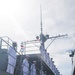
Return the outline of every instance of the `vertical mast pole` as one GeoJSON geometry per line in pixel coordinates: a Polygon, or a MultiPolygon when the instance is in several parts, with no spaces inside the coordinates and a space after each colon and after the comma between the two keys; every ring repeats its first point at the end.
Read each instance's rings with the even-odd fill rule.
{"type": "MultiPolygon", "coordinates": [[[[42,8],[40,3],[40,19],[41,31],[40,37],[41,41],[41,48],[42,46],[41,50],[43,48],[44,50],[44,44],[42,40],[43,40],[43,33],[42,22],[42,8]]],[[[42,75],[43,67],[42,62],[42,58],[41,61],[41,71],[40,75],[42,75]]]]}
{"type": "Polygon", "coordinates": [[[42,23],[42,8],[40,4],[40,18],[41,22],[40,20],[41,30],[41,34],[43,34],[42,23]]]}

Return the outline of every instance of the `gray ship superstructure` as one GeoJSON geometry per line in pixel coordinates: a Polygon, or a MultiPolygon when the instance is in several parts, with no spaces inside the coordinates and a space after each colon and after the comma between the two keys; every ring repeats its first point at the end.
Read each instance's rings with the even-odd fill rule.
{"type": "MultiPolygon", "coordinates": [[[[28,41],[22,42],[23,47],[21,46],[22,47],[20,51],[18,52],[17,50],[17,60],[15,69],[14,74],[15,75],[23,75],[22,64],[22,62],[26,54],[27,56],[27,53],[30,57],[29,61],[29,65],[30,66],[31,66],[33,60],[36,60],[37,64],[36,65],[37,75],[61,75],[59,71],[56,67],[53,60],[51,59],[53,58],[50,58],[48,53],[47,52],[42,46],[40,41],[38,40],[34,40],[32,41],[28,41]]],[[[9,47],[12,47],[12,45],[11,45],[13,41],[8,37],[0,37],[0,75],[13,75],[11,74],[6,72],[8,61],[8,53],[7,52],[9,47]]],[[[29,71],[30,69],[30,67],[29,67],[29,71]]],[[[12,66],[11,63],[10,65],[12,66]]]]}

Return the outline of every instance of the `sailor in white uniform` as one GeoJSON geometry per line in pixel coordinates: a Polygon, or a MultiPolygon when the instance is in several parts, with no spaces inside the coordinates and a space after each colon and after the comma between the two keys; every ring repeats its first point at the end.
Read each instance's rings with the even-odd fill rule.
{"type": "Polygon", "coordinates": [[[42,70],[42,75],[45,75],[43,71],[42,70]]]}
{"type": "Polygon", "coordinates": [[[25,60],[24,58],[22,66],[23,68],[23,75],[28,75],[29,73],[29,62],[28,64],[29,55],[26,55],[25,60]]]}
{"type": "Polygon", "coordinates": [[[36,61],[33,61],[33,63],[30,68],[30,75],[36,75],[36,68],[35,64],[36,66],[36,61]]]}
{"type": "Polygon", "coordinates": [[[47,63],[47,50],[45,48],[45,59],[47,63]]]}
{"type": "Polygon", "coordinates": [[[48,66],[50,61],[49,53],[47,53],[47,60],[48,66]]]}
{"type": "Polygon", "coordinates": [[[14,71],[16,63],[16,52],[17,44],[18,43],[14,42],[12,44],[13,47],[10,47],[8,51],[8,64],[6,72],[13,74],[14,74],[14,71]]]}
{"type": "Polygon", "coordinates": [[[44,75],[47,75],[46,72],[47,74],[46,70],[44,75]]]}

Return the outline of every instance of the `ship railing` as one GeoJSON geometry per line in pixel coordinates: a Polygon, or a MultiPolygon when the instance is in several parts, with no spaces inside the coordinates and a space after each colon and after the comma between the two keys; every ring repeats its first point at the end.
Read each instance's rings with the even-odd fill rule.
{"type": "Polygon", "coordinates": [[[11,47],[12,45],[13,40],[12,40],[7,36],[3,36],[1,37],[0,38],[0,48],[3,49],[3,48],[8,49],[10,45],[11,47]]]}

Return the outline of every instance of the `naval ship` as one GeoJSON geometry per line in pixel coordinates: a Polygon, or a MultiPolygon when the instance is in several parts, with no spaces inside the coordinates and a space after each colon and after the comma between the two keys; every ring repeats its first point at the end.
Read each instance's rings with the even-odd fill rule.
{"type": "MultiPolygon", "coordinates": [[[[54,38],[52,39],[60,37],[65,36],[65,35],[60,36],[60,35],[52,37],[49,37],[49,35],[44,36],[41,32],[40,39],[39,38],[37,35],[36,40],[32,40],[28,41],[28,40],[21,43],[21,47],[20,51],[15,52],[17,53],[17,60],[15,70],[13,75],[19,75],[23,75],[22,64],[23,60],[26,54],[27,55],[28,53],[29,57],[29,66],[31,66],[33,60],[35,60],[37,62],[36,67],[37,75],[63,75],[61,74],[60,74],[59,70],[57,68],[54,63],[53,58],[50,57],[49,53],[47,53],[47,49],[46,51],[44,44],[47,39],[51,39],[54,38]]],[[[8,55],[9,55],[7,51],[8,51],[9,47],[13,47],[12,46],[13,41],[8,37],[6,36],[2,37],[0,37],[0,75],[12,75],[12,74],[6,72],[7,66],[8,64],[12,66],[12,65],[8,63],[8,55]]]]}

